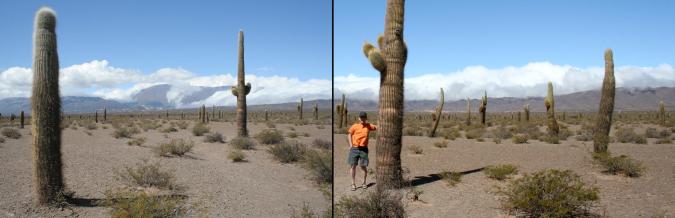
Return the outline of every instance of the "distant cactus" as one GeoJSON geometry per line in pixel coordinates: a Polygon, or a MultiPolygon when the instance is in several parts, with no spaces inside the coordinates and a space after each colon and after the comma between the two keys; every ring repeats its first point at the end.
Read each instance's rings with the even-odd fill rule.
{"type": "Polygon", "coordinates": [[[530,118],[530,115],[529,104],[526,104],[523,108],[525,119],[526,122],[529,122],[530,118]]]}
{"type": "Polygon", "coordinates": [[[665,106],[663,101],[661,100],[659,103],[659,121],[661,125],[665,126],[666,124],[666,119],[665,106]]]}
{"type": "Polygon", "coordinates": [[[264,114],[265,112],[264,117],[265,121],[269,121],[269,110],[267,109],[265,109],[264,114]]]}
{"type": "Polygon", "coordinates": [[[303,108],[304,102],[302,98],[301,97],[300,101],[297,106],[297,110],[299,114],[299,120],[303,120],[303,108]]]}
{"type": "Polygon", "coordinates": [[[319,120],[318,107],[317,103],[315,103],[313,107],[313,115],[315,120],[319,120]]]}
{"type": "Polygon", "coordinates": [[[336,105],[336,109],[337,121],[336,119],[337,127],[338,129],[342,128],[346,118],[346,105],[345,94],[342,94],[342,98],[341,103],[336,105]]]}
{"type": "Polygon", "coordinates": [[[10,117],[10,126],[14,127],[13,126],[14,122],[15,118],[16,118],[14,114],[11,114],[10,117]]]}
{"type": "Polygon", "coordinates": [[[95,123],[98,123],[98,112],[99,111],[95,110],[95,123]]]}
{"type": "Polygon", "coordinates": [[[168,119],[169,119],[169,110],[166,110],[165,113],[165,118],[168,119]]]}
{"type": "Polygon", "coordinates": [[[238,37],[238,68],[237,85],[231,87],[232,94],[237,97],[237,115],[236,113],[237,121],[237,135],[243,137],[248,137],[247,122],[247,114],[246,95],[250,94],[251,86],[250,82],[245,84],[244,51],[244,33],[240,29],[238,37]]]}
{"type": "Polygon", "coordinates": [[[103,121],[106,122],[107,120],[107,108],[104,107],[103,114],[103,121]]]}
{"type": "Polygon", "coordinates": [[[486,124],[486,118],[487,94],[485,90],[485,94],[482,98],[481,103],[479,107],[479,111],[481,116],[481,125],[485,126],[486,124]]]}
{"type": "Polygon", "coordinates": [[[605,76],[603,80],[601,96],[598,115],[596,119],[596,122],[593,140],[594,152],[601,153],[608,152],[609,134],[611,128],[612,116],[614,106],[615,90],[614,65],[613,60],[613,53],[611,49],[607,49],[604,54],[605,64],[605,76]]]}
{"type": "Polygon", "coordinates": [[[432,113],[432,118],[433,124],[432,122],[432,127],[428,135],[430,137],[435,137],[435,133],[439,123],[442,116],[442,112],[444,103],[444,91],[442,87],[440,90],[440,100],[439,104],[436,108],[436,109],[435,113],[432,113]]]}
{"type": "Polygon", "coordinates": [[[20,129],[23,129],[24,127],[25,119],[24,112],[22,109],[20,112],[20,129]]]}
{"type": "Polygon", "coordinates": [[[465,123],[468,126],[472,125],[471,124],[471,101],[467,96],[467,117],[465,123]]]}
{"type": "Polygon", "coordinates": [[[557,136],[559,131],[559,128],[556,120],[554,108],[555,104],[553,92],[553,86],[551,82],[548,82],[547,89],[547,96],[544,101],[547,112],[547,116],[548,134],[557,136]]]}
{"type": "Polygon", "coordinates": [[[519,110],[517,113],[517,121],[520,122],[521,122],[521,113],[519,110]]]}
{"type": "Polygon", "coordinates": [[[400,187],[403,181],[401,163],[402,136],[404,108],[404,93],[403,89],[404,79],[404,69],[407,59],[407,47],[403,39],[404,15],[404,0],[387,0],[386,9],[384,35],[377,38],[378,48],[368,43],[363,46],[363,52],[374,68],[380,72],[380,78],[378,124],[380,128],[377,135],[377,156],[376,171],[377,189],[381,190],[400,187]]]}
{"type": "Polygon", "coordinates": [[[36,14],[35,18],[33,64],[33,79],[31,103],[32,107],[32,117],[31,121],[33,140],[33,177],[35,197],[38,204],[43,205],[54,203],[60,198],[64,187],[63,180],[61,154],[61,135],[60,120],[61,102],[59,94],[59,66],[55,28],[56,24],[56,16],[52,9],[43,6],[36,14]]]}

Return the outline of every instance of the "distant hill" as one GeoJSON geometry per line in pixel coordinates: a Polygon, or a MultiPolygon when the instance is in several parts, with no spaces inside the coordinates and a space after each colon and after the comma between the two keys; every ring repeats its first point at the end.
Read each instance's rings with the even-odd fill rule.
{"type": "MultiPolygon", "coordinates": [[[[617,88],[615,95],[615,110],[632,111],[643,111],[656,110],[658,106],[658,102],[662,99],[667,106],[667,110],[675,110],[675,87],[661,87],[657,88],[635,89],[621,88],[617,88]]],[[[593,90],[591,91],[577,92],[555,97],[556,111],[597,111],[600,97],[600,90],[593,90]]],[[[545,111],[543,97],[537,97],[515,98],[511,97],[495,98],[488,97],[488,111],[498,112],[523,110],[522,109],[525,104],[529,104],[532,111],[545,111]]],[[[376,100],[368,100],[350,99],[347,95],[347,103],[349,111],[376,111],[378,106],[376,100]]],[[[404,107],[406,111],[431,111],[438,105],[438,101],[430,100],[413,100],[406,101],[404,107]]],[[[457,100],[453,101],[446,101],[444,107],[444,111],[466,111],[466,100],[457,100]]],[[[472,110],[477,110],[480,100],[478,99],[471,99],[472,110]]],[[[341,99],[335,99],[336,102],[341,99]]]]}
{"type": "MultiPolygon", "coordinates": [[[[112,112],[147,111],[170,109],[175,109],[174,105],[166,98],[166,94],[171,87],[167,85],[158,85],[143,90],[134,96],[135,101],[129,102],[120,102],[112,100],[108,100],[98,97],[88,97],[68,96],[62,97],[62,107],[65,113],[91,113],[96,110],[105,107],[112,112]]],[[[632,111],[656,111],[659,100],[663,100],[667,106],[667,110],[671,111],[675,110],[675,87],[661,87],[659,88],[635,89],[617,88],[615,100],[615,110],[632,111]]],[[[599,89],[556,96],[556,111],[597,111],[600,94],[599,89]]],[[[532,111],[545,111],[542,97],[512,98],[514,97],[488,98],[488,111],[497,112],[521,110],[524,104],[529,104],[532,111]]],[[[30,98],[7,98],[0,100],[0,112],[4,116],[12,113],[16,114],[23,109],[26,113],[30,113],[30,98]]],[[[186,103],[200,101],[209,97],[218,91],[225,90],[230,87],[224,86],[222,87],[198,87],[192,92],[183,96],[182,101],[186,103]]],[[[376,111],[378,106],[376,100],[366,100],[350,99],[348,95],[347,105],[350,111],[376,111]]],[[[414,100],[405,102],[405,111],[432,111],[439,102],[433,100],[414,100]]],[[[285,103],[260,105],[249,105],[249,110],[260,110],[269,109],[275,111],[287,111],[296,110],[297,101],[285,103]]],[[[445,101],[444,111],[466,111],[466,100],[445,101]]],[[[333,107],[329,98],[321,100],[305,101],[305,110],[310,111],[315,102],[322,111],[333,107]]],[[[476,110],[479,103],[479,99],[471,99],[472,110],[476,110]]],[[[225,107],[218,107],[227,110],[234,110],[234,105],[225,107]]]]}

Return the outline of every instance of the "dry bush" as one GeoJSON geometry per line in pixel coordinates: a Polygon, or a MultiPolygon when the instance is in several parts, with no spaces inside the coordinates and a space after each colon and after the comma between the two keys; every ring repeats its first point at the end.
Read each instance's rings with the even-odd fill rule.
{"type": "Polygon", "coordinates": [[[522,178],[514,180],[504,188],[499,188],[497,194],[501,196],[502,208],[510,214],[519,217],[583,217],[590,214],[590,210],[595,204],[599,200],[598,189],[593,187],[588,187],[579,176],[568,170],[564,171],[554,170],[549,169],[536,172],[532,174],[525,174],[522,178]]]}
{"type": "Polygon", "coordinates": [[[205,142],[212,143],[218,142],[219,143],[224,143],[225,141],[225,137],[221,135],[223,134],[217,133],[209,133],[211,134],[207,134],[204,140],[205,142]]]}
{"type": "Polygon", "coordinates": [[[189,210],[189,208],[186,204],[182,196],[172,196],[150,195],[144,192],[121,189],[122,190],[113,191],[109,190],[105,192],[105,198],[102,204],[110,208],[109,214],[114,218],[158,217],[167,218],[180,217],[184,217],[189,210]]]}
{"type": "Polygon", "coordinates": [[[284,141],[284,137],[281,131],[280,131],[276,129],[265,129],[254,136],[258,141],[259,142],[263,144],[278,144],[284,141]]]}
{"type": "Polygon", "coordinates": [[[193,126],[192,132],[194,136],[201,136],[210,131],[210,128],[204,124],[198,123],[193,126]]]}
{"type": "Polygon", "coordinates": [[[290,163],[295,162],[301,160],[304,154],[307,150],[307,146],[297,141],[286,141],[279,144],[276,144],[269,148],[267,151],[273,155],[275,159],[283,163],[290,163]]]}
{"type": "Polygon", "coordinates": [[[410,151],[414,154],[421,154],[423,153],[423,149],[419,146],[415,145],[411,145],[407,146],[409,151],[410,151]]]}
{"type": "Polygon", "coordinates": [[[312,146],[316,148],[327,150],[329,150],[331,149],[333,145],[331,141],[327,140],[322,140],[324,139],[317,138],[312,142],[312,146]]]}
{"type": "Polygon", "coordinates": [[[512,137],[512,139],[513,143],[518,144],[528,143],[527,142],[528,140],[528,136],[524,134],[517,134],[512,137]]]}
{"type": "Polygon", "coordinates": [[[346,218],[377,217],[398,218],[402,218],[406,216],[404,206],[402,202],[402,196],[399,194],[387,191],[375,191],[369,192],[363,197],[353,196],[346,196],[341,198],[335,205],[335,217],[346,218]]]}
{"type": "Polygon", "coordinates": [[[457,184],[461,182],[461,177],[463,176],[461,172],[447,171],[445,172],[440,173],[440,176],[442,180],[446,181],[447,185],[453,187],[457,185],[457,184]]]}
{"type": "Polygon", "coordinates": [[[135,167],[125,166],[124,170],[115,171],[116,179],[127,184],[127,185],[145,187],[145,188],[152,187],[160,189],[164,189],[171,190],[179,187],[175,184],[175,177],[172,171],[166,171],[162,169],[160,162],[151,163],[147,160],[143,160],[142,162],[137,163],[135,167]]]}
{"type": "Polygon", "coordinates": [[[484,174],[489,178],[499,180],[501,181],[509,178],[510,175],[514,175],[518,173],[518,170],[516,166],[509,164],[505,164],[503,165],[498,165],[485,167],[483,170],[484,174]]]}
{"type": "Polygon", "coordinates": [[[22,136],[17,129],[11,128],[3,128],[0,132],[0,134],[7,138],[14,139],[18,139],[22,136]]]}
{"type": "Polygon", "coordinates": [[[245,160],[245,154],[238,149],[234,149],[236,150],[231,150],[228,155],[228,159],[232,160],[234,162],[244,162],[245,160]]]}
{"type": "Polygon", "coordinates": [[[133,127],[126,127],[122,126],[117,128],[113,131],[113,137],[118,138],[132,138],[132,136],[139,133],[141,131],[137,129],[139,128],[133,127]]]}
{"type": "Polygon", "coordinates": [[[146,141],[146,138],[144,137],[138,137],[140,138],[133,139],[127,142],[128,145],[142,146],[146,141]]]}
{"type": "Polygon", "coordinates": [[[247,137],[236,137],[229,141],[230,146],[231,146],[236,149],[243,150],[250,150],[254,149],[255,145],[254,141],[247,137]]]}
{"type": "Polygon", "coordinates": [[[160,156],[170,157],[171,156],[178,156],[180,157],[191,151],[194,146],[194,142],[189,140],[181,139],[172,139],[170,142],[161,144],[157,147],[155,148],[155,152],[160,156]]]}
{"type": "Polygon", "coordinates": [[[442,141],[437,141],[433,143],[434,147],[441,148],[447,148],[447,147],[449,143],[449,142],[444,140],[442,141]]]}

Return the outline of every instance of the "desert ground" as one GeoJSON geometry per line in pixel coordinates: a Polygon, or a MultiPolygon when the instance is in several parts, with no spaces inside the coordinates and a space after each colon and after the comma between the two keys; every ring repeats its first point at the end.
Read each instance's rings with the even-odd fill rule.
{"type": "MultiPolygon", "coordinates": [[[[407,215],[411,217],[512,217],[500,208],[500,197],[493,192],[499,187],[504,187],[511,180],[522,177],[523,173],[530,173],[544,169],[568,169],[581,176],[585,183],[599,188],[600,200],[592,212],[598,215],[609,217],[675,217],[675,144],[657,144],[655,138],[647,138],[646,144],[612,142],[608,148],[613,155],[627,155],[641,162],[646,169],[642,176],[635,178],[603,173],[602,167],[595,163],[591,155],[594,142],[577,140],[575,133],[580,130],[583,119],[575,120],[567,116],[567,122],[557,121],[568,128],[572,135],[558,144],[553,144],[529,138],[528,143],[516,144],[510,139],[502,139],[499,144],[493,141],[492,131],[497,128],[496,123],[503,122],[506,126],[514,124],[509,114],[490,118],[495,123],[481,136],[482,142],[475,139],[466,139],[464,130],[456,139],[444,139],[443,135],[451,129],[462,125],[462,114],[450,115],[442,123],[437,137],[413,136],[426,131],[425,122],[430,123],[430,119],[426,121],[413,113],[406,113],[402,153],[402,164],[405,177],[416,191],[422,191],[418,201],[413,201],[410,186],[399,191],[402,196],[407,215]],[[512,164],[518,167],[519,173],[507,181],[499,181],[488,178],[480,169],[488,165],[512,164]],[[452,187],[437,175],[445,171],[462,172],[461,182],[452,187]],[[434,146],[438,141],[447,141],[447,147],[443,148],[434,146]],[[409,148],[416,146],[421,147],[421,154],[415,154],[409,148]]],[[[375,190],[375,172],[377,150],[375,136],[369,140],[370,153],[369,178],[370,188],[350,191],[349,169],[346,163],[348,145],[343,129],[335,132],[334,172],[335,178],[335,202],[346,196],[363,196],[366,192],[375,190]]],[[[671,127],[664,127],[650,123],[621,121],[612,127],[612,135],[615,136],[617,126],[632,126],[638,134],[643,134],[646,128],[651,127],[659,131],[672,131],[671,127]]],[[[537,123],[540,131],[546,132],[542,117],[531,122],[537,123]]],[[[361,184],[361,170],[357,175],[357,186],[361,184]]],[[[430,113],[417,113],[423,116],[430,113]]],[[[374,122],[377,116],[371,116],[374,122]]]]}
{"type": "MultiPolygon", "coordinates": [[[[15,127],[22,136],[16,140],[1,136],[4,140],[0,145],[0,195],[0,217],[107,217],[110,209],[100,204],[100,200],[105,198],[105,191],[129,186],[116,177],[116,172],[146,160],[152,163],[159,161],[161,168],[173,172],[176,184],[185,187],[181,193],[186,197],[187,217],[287,217],[305,205],[317,214],[330,209],[330,186],[321,186],[309,178],[310,173],[298,164],[281,164],[267,151],[269,146],[257,142],[254,150],[242,150],[246,161],[234,162],[228,158],[228,153],[233,149],[228,142],[236,136],[236,123],[231,120],[227,122],[212,121],[207,124],[211,132],[221,133],[225,139],[224,143],[203,141],[205,136],[194,136],[191,131],[196,121],[185,121],[190,125],[185,129],[177,128],[176,132],[162,133],[163,129],[169,128],[171,122],[183,122],[176,118],[169,120],[158,119],[161,115],[141,119],[127,118],[139,126],[143,123],[157,123],[162,125],[137,133],[130,138],[116,138],[112,136],[115,129],[112,121],[96,124],[90,128],[93,120],[81,120],[73,114],[62,131],[62,159],[64,163],[64,178],[67,189],[74,192],[74,202],[64,208],[35,208],[32,195],[31,126],[27,125],[23,130],[15,127]],[[152,148],[171,139],[186,139],[195,142],[192,151],[181,157],[165,157],[157,155],[152,148]],[[139,138],[147,139],[141,146],[128,145],[127,142],[139,138]]],[[[311,121],[306,124],[279,121],[275,123],[257,122],[250,118],[248,126],[250,136],[254,136],[261,131],[272,127],[282,131],[286,140],[295,140],[308,145],[315,139],[325,139],[330,137],[330,116],[322,116],[323,121],[311,121]],[[293,139],[287,133],[298,133],[293,139]]],[[[1,125],[7,128],[7,119],[1,125]]]]}

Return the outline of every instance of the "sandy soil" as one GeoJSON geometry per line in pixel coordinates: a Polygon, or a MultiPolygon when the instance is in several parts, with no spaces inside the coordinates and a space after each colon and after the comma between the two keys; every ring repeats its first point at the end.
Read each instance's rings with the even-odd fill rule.
{"type": "MultiPolygon", "coordinates": [[[[146,158],[152,162],[160,160],[165,169],[174,170],[178,184],[187,187],[186,194],[191,204],[199,205],[196,210],[191,212],[190,216],[223,217],[288,217],[293,208],[300,208],[305,201],[317,213],[330,207],[330,199],[321,192],[318,186],[308,179],[308,172],[296,164],[281,164],[275,161],[262,145],[251,151],[244,151],[248,162],[240,163],[233,163],[226,157],[230,149],[228,144],[203,142],[203,137],[192,136],[190,128],[166,135],[155,130],[140,133],[134,137],[147,137],[144,147],[126,145],[127,139],[116,139],[111,136],[113,129],[108,125],[108,129],[99,128],[92,131],[92,135],[87,135],[81,126],[77,131],[68,128],[63,131],[63,142],[62,153],[65,164],[64,173],[67,187],[83,202],[103,198],[105,190],[124,186],[115,179],[114,171],[137,163],[146,158]],[[153,153],[151,148],[162,142],[167,141],[171,138],[188,138],[196,142],[190,157],[176,158],[159,157],[153,153]]],[[[74,206],[72,211],[55,209],[35,208],[32,203],[31,168],[31,138],[28,126],[20,132],[23,136],[19,140],[9,139],[0,145],[0,194],[0,217],[58,217],[67,216],[90,217],[106,217],[108,208],[84,204],[74,206]]],[[[293,126],[292,124],[276,124],[276,128],[288,133],[291,125],[300,133],[310,133],[309,137],[297,137],[299,141],[308,144],[315,138],[330,138],[330,128],[318,129],[316,125],[293,126]]],[[[211,122],[210,125],[212,132],[221,132],[228,140],[236,136],[236,127],[231,123],[211,122]]],[[[265,123],[249,124],[249,134],[253,135],[266,128],[265,123]]]]}
{"type": "MultiPolygon", "coordinates": [[[[447,148],[435,148],[432,143],[443,139],[414,136],[404,136],[402,156],[404,170],[409,169],[408,178],[412,178],[415,188],[424,192],[419,198],[424,202],[414,202],[409,199],[404,200],[409,217],[509,217],[499,209],[500,204],[496,195],[491,192],[498,186],[503,186],[507,182],[501,182],[487,178],[482,172],[469,173],[462,177],[462,182],[454,187],[448,186],[446,182],[428,176],[445,171],[457,171],[464,172],[496,164],[513,164],[519,167],[520,175],[548,168],[569,169],[580,175],[586,183],[600,188],[600,204],[595,212],[612,217],[650,217],[657,214],[675,217],[675,145],[662,145],[654,144],[654,139],[649,139],[649,144],[611,143],[609,149],[615,155],[626,154],[642,162],[647,168],[646,174],[638,178],[628,178],[620,176],[602,174],[599,166],[594,165],[590,155],[593,143],[576,141],[572,137],[558,144],[549,144],[533,140],[526,144],[514,144],[509,140],[503,140],[501,144],[496,144],[487,138],[484,143],[462,138],[450,142],[447,148]],[[405,146],[416,145],[424,149],[423,154],[412,154],[405,146]]],[[[364,190],[351,191],[347,164],[346,166],[347,142],[345,134],[335,134],[334,170],[335,180],[335,201],[346,195],[363,195],[364,190]]],[[[369,169],[375,169],[376,141],[370,140],[371,161],[369,169]]],[[[376,182],[373,175],[369,175],[369,182],[376,182]]],[[[360,171],[357,175],[357,186],[362,175],[360,171]]],[[[364,191],[373,191],[376,187],[371,187],[364,191]]]]}

